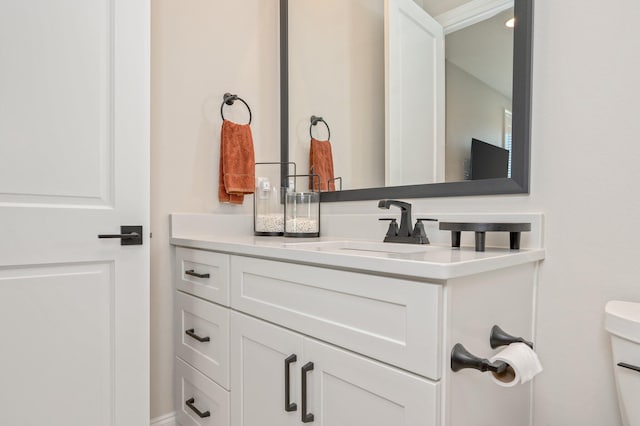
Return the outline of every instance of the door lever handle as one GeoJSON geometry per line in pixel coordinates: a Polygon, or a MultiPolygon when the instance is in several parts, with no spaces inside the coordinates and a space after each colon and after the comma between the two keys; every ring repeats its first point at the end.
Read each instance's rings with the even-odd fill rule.
{"type": "Polygon", "coordinates": [[[120,234],[99,234],[97,238],[104,239],[121,239],[121,245],[143,245],[143,226],[120,226],[120,234]]]}
{"type": "Polygon", "coordinates": [[[139,234],[135,232],[131,232],[133,233],[125,234],[100,234],[99,233],[98,238],[114,238],[129,239],[138,238],[139,234]]]}

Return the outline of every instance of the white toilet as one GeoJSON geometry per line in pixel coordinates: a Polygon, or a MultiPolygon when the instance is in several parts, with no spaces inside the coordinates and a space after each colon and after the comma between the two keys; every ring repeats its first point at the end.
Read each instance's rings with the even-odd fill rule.
{"type": "Polygon", "coordinates": [[[605,322],[605,328],[611,335],[611,341],[613,356],[613,365],[618,397],[619,406],[624,426],[640,426],[640,404],[638,398],[640,394],[640,303],[617,301],[609,301],[605,308],[606,315],[605,322]]]}

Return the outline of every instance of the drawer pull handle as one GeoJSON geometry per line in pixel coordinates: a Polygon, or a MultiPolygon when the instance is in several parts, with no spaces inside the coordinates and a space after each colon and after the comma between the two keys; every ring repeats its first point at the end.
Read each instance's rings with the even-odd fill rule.
{"type": "Polygon", "coordinates": [[[297,403],[290,403],[290,365],[298,360],[296,354],[292,354],[284,360],[284,364],[285,396],[285,412],[292,412],[297,410],[297,403]]]}
{"type": "Polygon", "coordinates": [[[210,274],[208,273],[201,274],[197,273],[193,270],[188,270],[184,272],[187,275],[193,276],[199,278],[210,278],[210,274]]]}
{"type": "Polygon", "coordinates": [[[211,416],[210,411],[201,412],[194,404],[196,399],[192,398],[188,399],[190,400],[185,401],[185,404],[194,412],[201,418],[206,418],[211,416]]]}
{"type": "Polygon", "coordinates": [[[632,370],[640,373],[640,367],[622,362],[621,362],[617,364],[618,366],[632,370]]]}
{"type": "Polygon", "coordinates": [[[203,337],[201,337],[196,334],[195,333],[195,329],[191,328],[193,329],[186,330],[185,332],[187,335],[200,342],[208,342],[210,341],[210,337],[209,336],[203,337]]]}
{"type": "Polygon", "coordinates": [[[303,423],[308,423],[314,421],[314,415],[307,412],[307,373],[314,370],[314,366],[313,362],[309,362],[302,367],[302,379],[301,377],[302,384],[302,405],[301,418],[303,423]]]}

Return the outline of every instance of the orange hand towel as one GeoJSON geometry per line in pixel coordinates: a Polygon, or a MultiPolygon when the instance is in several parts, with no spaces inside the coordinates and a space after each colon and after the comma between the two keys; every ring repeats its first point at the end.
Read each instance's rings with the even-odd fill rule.
{"type": "Polygon", "coordinates": [[[220,202],[226,202],[234,204],[243,204],[244,194],[253,194],[255,186],[255,165],[254,148],[250,124],[238,124],[227,120],[223,120],[221,131],[218,196],[220,202]]]}
{"type": "MultiPolygon", "coordinates": [[[[331,145],[329,141],[320,141],[313,138],[311,139],[309,160],[310,170],[310,174],[317,174],[320,178],[320,191],[335,191],[334,173],[332,153],[331,145]]],[[[318,179],[312,176],[310,180],[310,188],[318,192],[318,179]]]]}

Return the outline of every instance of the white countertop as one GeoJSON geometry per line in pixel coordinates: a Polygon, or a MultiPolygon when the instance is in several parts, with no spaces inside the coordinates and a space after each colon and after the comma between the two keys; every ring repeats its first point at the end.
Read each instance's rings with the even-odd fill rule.
{"type": "Polygon", "coordinates": [[[473,247],[451,248],[450,246],[438,244],[428,245],[393,244],[373,241],[333,238],[297,239],[278,237],[230,236],[217,236],[202,234],[175,236],[170,239],[171,244],[181,246],[284,261],[379,273],[416,279],[445,280],[542,260],[545,255],[544,248],[513,250],[487,247],[485,252],[476,252],[473,247]],[[390,251],[382,251],[387,247],[390,251]]]}

